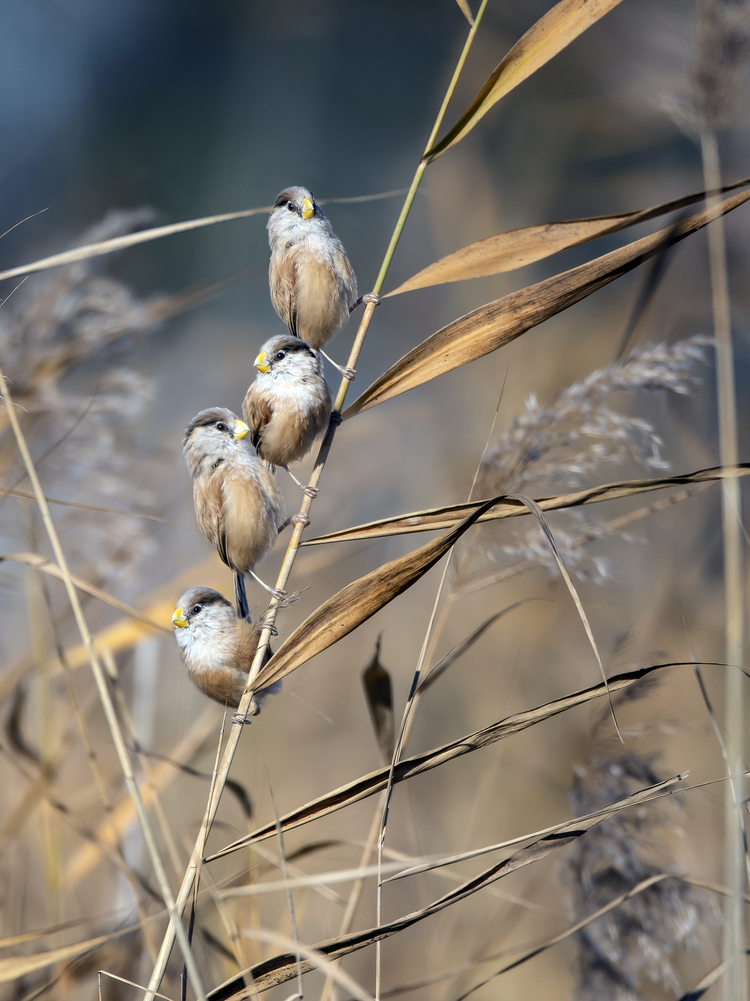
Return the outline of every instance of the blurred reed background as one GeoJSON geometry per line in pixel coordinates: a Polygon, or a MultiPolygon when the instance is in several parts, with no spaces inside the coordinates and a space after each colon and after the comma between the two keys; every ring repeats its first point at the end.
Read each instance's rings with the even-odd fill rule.
{"type": "MultiPolygon", "coordinates": [[[[321,201],[396,191],[408,186],[466,36],[467,24],[455,0],[324,0],[201,4],[186,0],[6,0],[0,12],[0,232],[0,271],[68,248],[168,222],[266,205],[288,184],[305,184],[321,201]]],[[[143,750],[139,771],[174,888],[178,886],[204,811],[222,713],[190,686],[168,626],[174,601],[185,587],[204,583],[231,595],[231,575],[197,532],[180,437],[192,414],[211,405],[239,410],[261,342],[283,329],[268,300],[265,214],[164,239],[31,277],[0,308],[0,357],[45,493],[58,500],[128,513],[52,505],[71,572],[164,625],[159,634],[86,594],[81,597],[92,633],[105,633],[125,729],[143,750]],[[160,754],[197,770],[187,775],[160,754]]],[[[650,265],[637,270],[494,353],[344,423],[335,440],[307,537],[400,513],[518,491],[538,497],[614,480],[692,471],[719,464],[707,242],[703,231],[678,244],[629,341],[623,367],[612,369],[650,265]]],[[[94,998],[100,968],[145,985],[164,924],[148,862],[62,585],[29,565],[31,553],[53,558],[12,434],[3,419],[1,524],[1,611],[0,856],[3,998],[94,998]],[[55,954],[37,969],[18,960],[103,935],[154,914],[149,926],[83,953],[55,954]]],[[[428,168],[386,282],[386,292],[441,256],[499,232],[549,221],[631,211],[703,189],[701,152],[684,121],[705,76],[696,75],[697,8],[684,0],[626,0],[500,103],[464,141],[428,168]]],[[[616,706],[624,746],[598,699],[395,788],[386,849],[418,859],[494,844],[595,810],[659,779],[688,772],[691,786],[727,774],[695,671],[688,665],[658,672],[658,682],[616,706]]],[[[723,786],[710,784],[627,816],[383,943],[381,996],[457,999],[530,944],[547,940],[641,880],[665,871],[723,884],[723,786]]],[[[453,556],[433,664],[494,613],[514,605],[420,699],[404,754],[412,755],[598,682],[600,671],[544,537],[524,519],[477,529],[453,556]]],[[[664,661],[725,661],[720,487],[715,483],[659,510],[644,511],[659,494],[548,516],[611,675],[664,661]]],[[[382,764],[360,676],[380,639],[380,662],[390,671],[398,727],[440,579],[439,568],[353,633],[294,674],[243,735],[231,773],[252,803],[227,790],[209,844],[210,853],[270,821],[280,815],[382,764]]],[[[684,992],[722,959],[721,894],[672,878],[475,992],[478,998],[663,998],[684,992]]],[[[349,403],[406,351],[468,310],[653,231],[652,222],[510,273],[417,291],[386,300],[375,312],[349,403]]],[[[270,841],[207,865],[193,943],[207,990],[237,973],[230,923],[291,935],[284,891],[215,901],[216,889],[281,879],[278,842],[270,841]]],[[[301,549],[290,584],[300,598],[278,615],[279,643],[325,599],[352,580],[426,541],[412,536],[301,549]]],[[[290,876],[357,867],[376,807],[374,798],[284,836],[290,876]]],[[[552,5],[548,0],[490,1],[446,121],[453,123],[512,44],[552,5]]],[[[374,281],[404,196],[325,206],[366,293],[374,281]]],[[[726,217],[741,460],[749,417],[747,208],[726,217]]],[[[417,910],[489,864],[486,857],[385,886],[382,921],[417,910]]],[[[310,945],[338,936],[350,883],[294,890],[299,940],[310,945]]],[[[720,133],[724,184],[750,175],[750,114],[741,98],[720,133]]],[[[747,3],[711,0],[737,20],[732,83],[744,98],[747,3]]],[[[376,959],[370,947],[345,960],[343,967],[371,992],[376,959]]],[[[720,726],[723,709],[723,670],[705,666],[701,675],[720,726]]],[[[375,882],[369,877],[353,928],[375,926],[375,882]]],[[[281,950],[245,937],[239,955],[248,966],[281,950]]],[[[343,363],[358,322],[354,318],[329,348],[343,363]]],[[[180,962],[176,948],[162,990],[178,998],[180,962]]],[[[136,989],[105,980],[103,998],[138,997],[136,989]]],[[[330,993],[319,972],[305,976],[307,997],[330,993]]],[[[284,552],[283,536],[262,570],[272,580],[284,552]]],[[[265,597],[254,584],[249,594],[254,618],[265,610],[265,597]]],[[[281,476],[291,511],[300,493],[281,476]]],[[[728,56],[716,42],[715,70],[728,56]]]]}

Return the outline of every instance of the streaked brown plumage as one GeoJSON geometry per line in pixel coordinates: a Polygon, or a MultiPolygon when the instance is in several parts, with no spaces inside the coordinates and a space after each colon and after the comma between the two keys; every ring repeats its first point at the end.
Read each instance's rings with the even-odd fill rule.
{"type": "Polygon", "coordinates": [[[193,480],[194,503],[198,524],[206,538],[216,547],[222,561],[234,571],[238,615],[245,617],[248,613],[243,574],[253,574],[253,568],[269,551],[286,520],[284,501],[273,474],[257,456],[244,439],[248,432],[247,425],[230,411],[222,408],[212,408],[196,415],[186,429],[183,444],[184,455],[193,480]]]}
{"type": "MultiPolygon", "coordinates": [[[[281,335],[267,341],[254,362],[259,374],[248,389],[243,405],[243,417],[250,429],[250,439],[259,456],[268,463],[288,470],[289,463],[299,460],[309,451],[316,437],[328,428],[332,407],[332,393],[324,377],[320,356],[305,342],[288,335],[281,335]]],[[[305,487],[290,473],[295,482],[309,492],[311,488],[305,487]]]]}
{"type": "MultiPolygon", "coordinates": [[[[222,705],[234,708],[238,708],[259,643],[260,629],[248,620],[238,618],[232,605],[218,592],[210,588],[197,587],[187,590],[178,600],[172,619],[176,641],[190,678],[205,695],[222,705]]],[[[248,712],[256,716],[265,697],[280,690],[280,681],[268,688],[255,693],[248,712]]],[[[264,664],[271,658],[270,646],[264,657],[264,664]]]]}

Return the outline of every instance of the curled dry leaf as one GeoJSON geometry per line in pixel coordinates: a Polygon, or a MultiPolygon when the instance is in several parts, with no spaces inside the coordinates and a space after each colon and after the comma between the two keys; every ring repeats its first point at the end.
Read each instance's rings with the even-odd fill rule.
{"type": "Polygon", "coordinates": [[[525,33],[494,70],[475,99],[453,128],[422,157],[423,161],[430,163],[463,138],[498,101],[557,54],[590,26],[619,4],[620,0],[561,0],[525,33]]]}
{"type": "Polygon", "coordinates": [[[467,517],[443,536],[398,559],[389,562],[348,585],[321,605],[288,637],[257,676],[254,687],[256,691],[273,684],[348,634],[415,583],[445,555],[455,543],[498,499],[493,498],[480,505],[467,517]]]}
{"type": "MultiPolygon", "coordinates": [[[[564,825],[483,871],[423,908],[383,925],[354,933],[316,945],[314,950],[330,959],[338,959],[399,932],[459,901],[463,900],[514,871],[545,858],[559,849],[569,845],[620,810],[641,804],[658,794],[666,792],[682,780],[683,776],[678,775],[626,797],[595,817],[579,818],[564,825]]],[[[239,976],[231,979],[207,995],[208,1001],[239,1001],[297,976],[298,960],[294,954],[287,953],[273,957],[254,966],[239,976]],[[245,976],[252,982],[252,987],[245,987],[245,976]]],[[[312,963],[302,962],[302,971],[307,972],[313,968],[312,963]]]]}
{"type": "MultiPolygon", "coordinates": [[[[673,476],[612,482],[561,495],[535,500],[543,512],[583,506],[604,501],[624,498],[680,485],[707,483],[727,478],[742,477],[750,475],[750,463],[742,463],[735,467],[716,467],[673,476]]],[[[457,505],[422,510],[360,525],[304,541],[303,547],[336,542],[369,540],[383,537],[446,529],[454,525],[481,502],[470,502],[457,505]]],[[[478,519],[479,523],[527,515],[529,511],[521,502],[506,496],[501,498],[493,507],[478,519]]]]}
{"type": "Polygon", "coordinates": [[[742,192],[678,223],[578,267],[512,293],[470,312],[433,334],[402,358],[368,388],[342,415],[346,419],[488,354],[517,338],[528,330],[571,306],[630,271],[659,252],[665,243],[676,243],[741,205],[750,198],[750,192],[742,192]]]}
{"type": "Polygon", "coordinates": [[[363,672],[362,681],[382,761],[389,763],[393,755],[395,744],[392,684],[390,674],[380,660],[380,650],[382,636],[378,636],[374,653],[368,665],[363,672]]]}
{"type": "MultiPolygon", "coordinates": [[[[500,234],[469,245],[433,263],[387,294],[384,298],[421,288],[511,271],[546,258],[562,251],[689,206],[705,199],[707,193],[702,191],[644,209],[621,214],[570,220],[527,227],[500,234]]],[[[750,184],[750,177],[721,188],[721,194],[750,184]]]]}

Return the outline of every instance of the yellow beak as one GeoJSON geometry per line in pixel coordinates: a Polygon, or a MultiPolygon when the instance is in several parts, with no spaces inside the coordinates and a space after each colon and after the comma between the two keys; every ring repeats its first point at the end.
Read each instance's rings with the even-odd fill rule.
{"type": "Polygon", "coordinates": [[[314,206],[310,199],[304,197],[302,204],[302,214],[303,218],[307,219],[311,218],[314,214],[314,206]]]}
{"type": "Polygon", "coordinates": [[[235,423],[234,428],[234,435],[235,439],[242,439],[248,434],[250,429],[248,425],[243,421],[238,419],[235,423]]]}
{"type": "Polygon", "coordinates": [[[270,366],[266,363],[266,353],[264,352],[259,353],[254,362],[254,365],[257,370],[262,373],[266,373],[270,370],[270,366]]]}
{"type": "Polygon", "coordinates": [[[172,623],[177,627],[184,627],[188,625],[188,621],[184,614],[183,610],[181,606],[177,606],[174,611],[172,617],[172,623]]]}

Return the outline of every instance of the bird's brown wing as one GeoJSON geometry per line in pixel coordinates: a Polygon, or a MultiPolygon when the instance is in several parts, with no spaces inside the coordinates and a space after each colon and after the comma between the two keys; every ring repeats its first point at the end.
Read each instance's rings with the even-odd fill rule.
{"type": "Polygon", "coordinates": [[[194,498],[196,517],[200,528],[206,538],[216,547],[223,562],[228,565],[226,550],[226,535],[224,525],[224,494],[220,477],[215,476],[201,477],[194,481],[194,498]]]}
{"type": "Polygon", "coordinates": [[[269,273],[270,290],[272,303],[276,312],[285,323],[293,336],[297,336],[297,317],[295,288],[297,281],[297,266],[294,252],[288,251],[284,253],[278,251],[272,255],[269,273]]]}
{"type": "Polygon", "coordinates": [[[254,382],[248,389],[243,404],[243,418],[250,429],[250,439],[259,455],[263,429],[270,421],[273,415],[273,409],[266,394],[257,391],[256,385],[254,382]]]}

